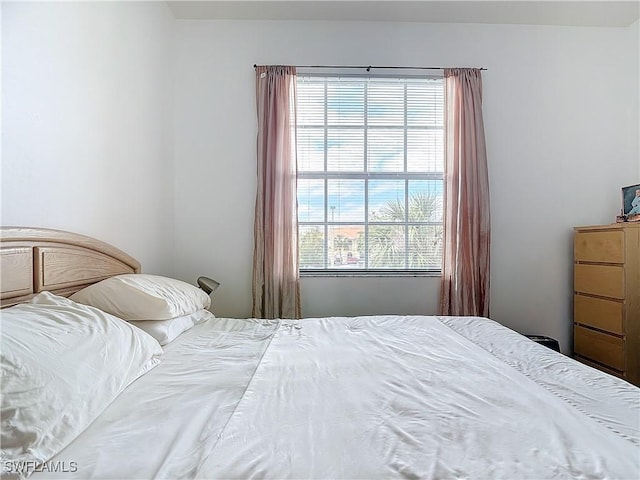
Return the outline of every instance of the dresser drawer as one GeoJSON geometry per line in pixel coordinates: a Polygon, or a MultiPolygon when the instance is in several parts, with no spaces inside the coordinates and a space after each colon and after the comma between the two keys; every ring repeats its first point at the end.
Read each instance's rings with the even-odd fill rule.
{"type": "Polygon", "coordinates": [[[617,263],[624,263],[624,231],[601,231],[599,232],[579,232],[574,235],[574,255],[575,261],[592,262],[617,263]]]}
{"type": "Polygon", "coordinates": [[[620,266],[598,265],[576,264],[574,268],[574,291],[595,295],[620,299],[625,299],[624,276],[624,268],[620,266]]]}
{"type": "Polygon", "coordinates": [[[625,368],[624,355],[624,341],[617,337],[598,332],[579,326],[574,326],[574,350],[576,354],[605,365],[622,372],[625,368]]]}
{"type": "Polygon", "coordinates": [[[588,359],[579,356],[575,359],[582,363],[590,366],[611,375],[616,376],[620,378],[624,378],[624,374],[621,372],[616,370],[610,369],[594,362],[588,360],[588,359]]]}
{"type": "Polygon", "coordinates": [[[574,321],[577,323],[590,326],[607,331],[619,334],[624,334],[623,312],[623,303],[619,302],[580,295],[574,295],[574,321]]]}

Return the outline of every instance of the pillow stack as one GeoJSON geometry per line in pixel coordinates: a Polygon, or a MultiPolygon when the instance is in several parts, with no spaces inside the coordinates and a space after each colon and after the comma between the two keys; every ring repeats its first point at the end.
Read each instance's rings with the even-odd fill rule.
{"type": "Polygon", "coordinates": [[[202,290],[185,282],[161,276],[142,274],[126,274],[112,277],[85,288],[70,297],[75,302],[92,306],[129,322],[153,336],[162,345],[166,345],[188,329],[213,317],[212,313],[207,310],[211,303],[210,297],[202,290]]]}
{"type": "Polygon", "coordinates": [[[38,293],[32,301],[2,310],[1,361],[1,443],[4,466],[17,466],[23,479],[31,473],[29,465],[35,466],[52,458],[89,426],[127,386],[159,363],[165,345],[193,326],[214,317],[207,309],[210,305],[210,297],[200,289],[184,282],[164,277],[138,274],[130,274],[112,277],[77,292],[68,299],[46,292],[38,293]]]}
{"type": "MultiPolygon", "coordinates": [[[[1,361],[2,400],[1,405],[1,430],[2,460],[23,468],[46,461],[61,450],[86,429],[127,386],[159,363],[163,350],[156,340],[144,332],[105,312],[44,291],[36,296],[30,302],[2,310],[1,361]]],[[[24,477],[32,472],[22,471],[24,477]]]]}

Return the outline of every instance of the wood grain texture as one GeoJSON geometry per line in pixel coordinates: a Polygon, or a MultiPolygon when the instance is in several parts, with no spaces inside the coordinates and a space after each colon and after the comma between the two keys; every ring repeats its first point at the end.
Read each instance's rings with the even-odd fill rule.
{"type": "Polygon", "coordinates": [[[624,233],[621,229],[616,231],[601,231],[577,232],[574,236],[574,256],[576,261],[591,262],[614,263],[624,263],[624,233]]]}
{"type": "Polygon", "coordinates": [[[91,237],[61,230],[37,228],[25,227],[0,227],[0,241],[10,243],[25,242],[34,246],[45,246],[52,243],[71,245],[99,252],[112,257],[132,267],[136,273],[140,273],[141,269],[140,263],[135,259],[121,250],[109,244],[91,237]]]}
{"type": "Polygon", "coordinates": [[[600,225],[582,226],[574,227],[574,231],[579,232],[585,232],[607,230],[613,231],[622,230],[631,230],[636,229],[640,230],[640,222],[623,222],[617,223],[600,225]]]}
{"type": "Polygon", "coordinates": [[[621,372],[625,370],[624,351],[624,343],[622,339],[614,336],[602,333],[580,326],[575,326],[574,332],[575,353],[586,358],[605,365],[621,372]]]}
{"type": "Polygon", "coordinates": [[[594,295],[619,299],[625,298],[624,277],[624,270],[622,266],[581,264],[576,264],[574,268],[574,291],[594,295]]]}
{"type": "Polygon", "coordinates": [[[575,355],[575,359],[584,364],[592,367],[609,374],[621,378],[625,378],[622,372],[608,368],[602,365],[600,365],[588,359],[584,358],[579,355],[575,355]]]}
{"type": "Polygon", "coordinates": [[[625,378],[636,385],[640,385],[640,228],[631,227],[625,230],[625,282],[626,286],[625,307],[625,349],[626,367],[625,378]]]}
{"type": "Polygon", "coordinates": [[[574,297],[574,321],[579,324],[585,326],[589,326],[621,335],[624,334],[624,324],[623,320],[624,308],[623,302],[575,294],[574,297]]]}
{"type": "Polygon", "coordinates": [[[0,251],[0,287],[2,299],[16,296],[27,295],[33,293],[33,253],[31,248],[25,247],[2,247],[0,251]]]}
{"type": "Polygon", "coordinates": [[[2,251],[2,281],[0,285],[2,307],[27,301],[37,293],[46,290],[59,295],[68,296],[84,287],[114,275],[125,273],[140,273],[141,269],[139,262],[124,252],[109,244],[86,236],[58,230],[18,227],[1,227],[0,232],[0,247],[2,251]]]}
{"type": "Polygon", "coordinates": [[[577,356],[593,362],[599,368],[607,372],[602,363],[614,369],[629,382],[640,385],[640,222],[575,228],[574,251],[574,349],[577,356]]]}
{"type": "Polygon", "coordinates": [[[36,279],[35,291],[37,292],[93,283],[115,275],[130,273],[136,273],[131,267],[114,258],[95,251],[90,251],[79,247],[65,246],[39,247],[34,248],[38,275],[36,279]]]}

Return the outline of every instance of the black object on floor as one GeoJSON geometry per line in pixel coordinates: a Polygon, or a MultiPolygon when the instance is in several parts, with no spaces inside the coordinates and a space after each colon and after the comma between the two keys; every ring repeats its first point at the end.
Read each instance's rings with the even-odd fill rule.
{"type": "Polygon", "coordinates": [[[552,338],[544,336],[536,335],[526,335],[526,337],[534,341],[560,353],[559,342],[552,338]]]}

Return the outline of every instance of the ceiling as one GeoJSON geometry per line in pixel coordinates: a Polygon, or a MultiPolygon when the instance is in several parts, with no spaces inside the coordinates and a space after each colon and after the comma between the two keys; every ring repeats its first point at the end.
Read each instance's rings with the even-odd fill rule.
{"type": "Polygon", "coordinates": [[[452,23],[519,24],[581,26],[624,27],[633,24],[640,17],[640,1],[551,1],[505,0],[501,1],[465,0],[432,1],[428,0],[399,1],[377,0],[291,0],[277,1],[261,0],[201,1],[180,0],[167,2],[176,19],[230,19],[253,20],[320,20],[343,21],[374,21],[452,23]]]}

